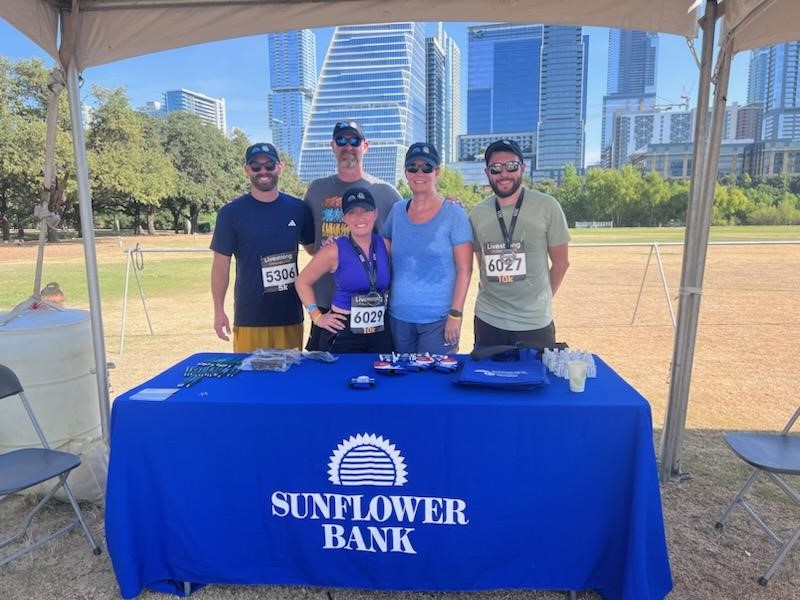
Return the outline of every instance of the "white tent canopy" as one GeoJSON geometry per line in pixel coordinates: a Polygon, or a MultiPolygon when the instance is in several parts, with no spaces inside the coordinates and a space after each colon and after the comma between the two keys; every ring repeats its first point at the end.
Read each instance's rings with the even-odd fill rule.
{"type": "MultiPolygon", "coordinates": [[[[230,0],[1,0],[0,15],[54,57],[66,71],[72,123],[81,123],[77,73],[90,67],[153,52],[212,41],[270,32],[332,25],[404,21],[410,18],[428,21],[490,21],[590,25],[656,31],[694,38],[697,30],[695,11],[704,8],[702,52],[692,179],[686,229],[680,300],[666,426],[662,437],[661,470],[662,480],[679,475],[679,463],[688,397],[715,181],[731,57],[735,52],[790,41],[800,37],[800,0],[568,0],[230,0]],[[723,21],[712,122],[707,128],[715,24],[721,17],[723,21]]],[[[73,126],[73,139],[84,242],[103,431],[108,434],[108,397],[104,345],[89,185],[82,128],[73,126]]]]}
{"type": "Polygon", "coordinates": [[[412,0],[397,1],[375,0],[85,0],[4,0],[0,5],[0,15],[58,60],[57,27],[59,11],[63,17],[69,14],[71,6],[78,5],[79,31],[74,48],[78,70],[143,54],[195,44],[268,32],[346,24],[404,21],[410,17],[428,21],[505,21],[595,25],[659,31],[693,37],[697,25],[687,3],[680,0],[595,0],[591,2],[568,0],[412,0]]]}

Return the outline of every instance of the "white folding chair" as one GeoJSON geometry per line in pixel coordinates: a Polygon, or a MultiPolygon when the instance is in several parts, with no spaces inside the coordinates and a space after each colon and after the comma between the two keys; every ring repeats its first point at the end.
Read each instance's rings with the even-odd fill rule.
{"type": "Polygon", "coordinates": [[[740,505],[779,548],[778,554],[764,575],[758,580],[761,585],[766,585],[771,577],[800,537],[800,525],[796,528],[792,535],[784,542],[774,533],[747,503],[744,497],[759,474],[764,473],[800,507],[800,494],[789,486],[780,475],[800,475],[800,436],[791,434],[790,431],[800,415],[800,406],[780,433],[750,433],[744,432],[728,433],[723,436],[725,441],[732,451],[741,459],[754,467],[752,472],[731,503],[715,524],[716,529],[722,529],[735,505],[740,505]]]}
{"type": "Polygon", "coordinates": [[[87,525],[76,500],[66,480],[70,472],[80,464],[80,456],[50,449],[46,439],[20,383],[15,374],[6,366],[0,364],[0,400],[14,396],[19,396],[43,447],[18,449],[0,455],[0,498],[29,488],[52,479],[57,479],[56,484],[36,505],[28,514],[20,527],[9,537],[0,541],[0,548],[4,548],[24,536],[37,512],[51,499],[58,489],[63,488],[76,515],[76,519],[60,529],[0,559],[0,566],[7,563],[80,525],[96,556],[102,553],[87,525]]]}

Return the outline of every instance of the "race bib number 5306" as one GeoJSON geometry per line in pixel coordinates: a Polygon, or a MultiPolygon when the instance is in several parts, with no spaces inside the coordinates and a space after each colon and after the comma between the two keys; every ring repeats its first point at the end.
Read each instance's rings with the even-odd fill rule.
{"type": "Polygon", "coordinates": [[[264,293],[270,293],[288,290],[294,283],[297,276],[296,252],[285,252],[261,257],[261,270],[264,293]]]}

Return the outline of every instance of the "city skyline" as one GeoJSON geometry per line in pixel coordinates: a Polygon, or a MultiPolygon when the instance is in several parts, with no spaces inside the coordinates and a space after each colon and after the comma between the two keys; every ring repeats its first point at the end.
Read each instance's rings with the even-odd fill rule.
{"type": "MultiPolygon", "coordinates": [[[[229,126],[242,129],[254,140],[267,140],[272,137],[267,124],[267,98],[270,88],[268,79],[267,34],[263,34],[162,52],[92,68],[84,73],[83,97],[89,96],[92,83],[109,88],[124,86],[134,107],[161,97],[163,90],[183,87],[226,100],[229,126]]],[[[698,71],[684,38],[661,33],[658,63],[658,103],[676,103],[684,91],[690,96],[692,107],[695,103],[698,71]]],[[[587,27],[583,30],[590,38],[586,136],[586,164],[590,165],[599,161],[602,98],[606,91],[608,28],[587,27]]],[[[6,22],[0,19],[0,53],[12,59],[39,58],[49,67],[54,63],[50,57],[6,22]]],[[[749,57],[749,52],[735,55],[728,100],[746,103],[749,57]]],[[[444,29],[462,49],[462,97],[465,99],[467,28],[478,23],[445,23],[444,29]]],[[[321,65],[333,28],[313,29],[317,43],[317,66],[321,65]]],[[[435,33],[436,24],[429,22],[427,36],[435,33]]],[[[462,133],[467,131],[462,117],[462,133]]]]}
{"type": "Polygon", "coordinates": [[[405,151],[414,141],[424,141],[426,137],[426,51],[424,25],[412,22],[403,23],[354,25],[337,27],[327,52],[305,133],[298,171],[301,180],[308,182],[335,172],[336,164],[330,147],[332,130],[335,123],[355,119],[363,129],[369,143],[369,150],[364,156],[364,169],[374,176],[394,184],[400,178],[405,151]]]}

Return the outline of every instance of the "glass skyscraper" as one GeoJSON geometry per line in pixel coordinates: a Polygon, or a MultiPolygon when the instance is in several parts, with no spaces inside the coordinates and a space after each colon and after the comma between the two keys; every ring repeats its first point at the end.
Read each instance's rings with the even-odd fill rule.
{"type": "Polygon", "coordinates": [[[497,24],[469,27],[468,34],[467,135],[536,132],[539,120],[539,73],[543,29],[541,25],[497,24]]]}
{"type": "Polygon", "coordinates": [[[765,98],[765,109],[763,129],[763,139],[772,141],[783,140],[800,141],[800,41],[794,41],[770,47],[765,98]]]}
{"type": "Polygon", "coordinates": [[[440,22],[435,36],[426,39],[427,69],[427,141],[438,147],[443,163],[456,161],[457,136],[460,131],[461,108],[460,71],[460,49],[453,39],[448,36],[440,22]]]}
{"type": "Polygon", "coordinates": [[[179,111],[197,114],[203,123],[214,126],[227,135],[225,100],[212,98],[203,94],[184,89],[165,91],[164,98],[164,115],[179,111]]]}
{"type": "Polygon", "coordinates": [[[334,173],[336,169],[334,157],[330,147],[332,132],[335,122],[352,119],[359,121],[369,142],[369,148],[364,158],[365,171],[392,184],[397,183],[402,172],[404,154],[411,143],[426,140],[426,63],[424,23],[403,22],[403,23],[342,26],[336,28],[328,49],[303,140],[299,172],[301,180],[308,181],[334,173]]]}
{"type": "Polygon", "coordinates": [[[650,110],[656,105],[656,76],[658,41],[658,33],[621,29],[609,29],[607,93],[603,99],[603,109],[601,129],[601,149],[603,165],[607,167],[616,165],[611,164],[611,146],[613,138],[614,115],[619,112],[630,112],[640,110],[650,110]]]}
{"type": "Polygon", "coordinates": [[[539,124],[537,133],[536,170],[561,170],[570,162],[580,171],[584,165],[588,56],[588,36],[583,35],[582,27],[546,25],[543,29],[543,39],[541,57],[541,85],[540,89],[539,124]]]}
{"type": "Polygon", "coordinates": [[[299,161],[302,145],[303,133],[309,117],[317,78],[315,36],[309,29],[268,34],[268,44],[271,88],[272,92],[269,98],[269,123],[273,136],[273,142],[277,148],[290,156],[296,168],[299,161]]]}
{"type": "Polygon", "coordinates": [[[766,93],[770,51],[770,47],[758,48],[751,51],[748,78],[747,103],[764,102],[766,98],[766,93]]]}

